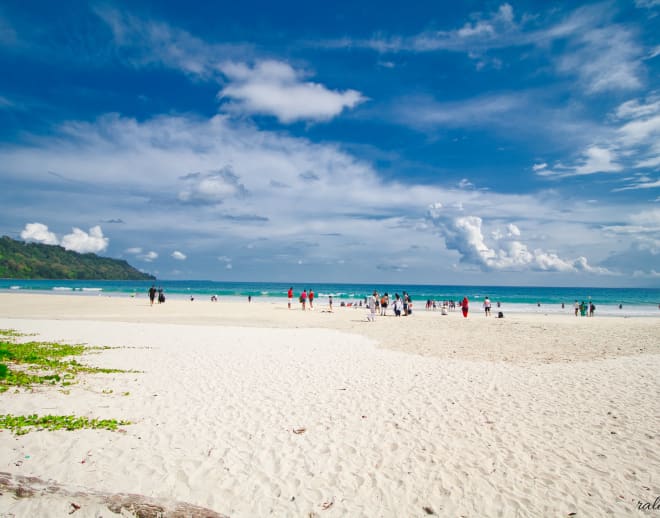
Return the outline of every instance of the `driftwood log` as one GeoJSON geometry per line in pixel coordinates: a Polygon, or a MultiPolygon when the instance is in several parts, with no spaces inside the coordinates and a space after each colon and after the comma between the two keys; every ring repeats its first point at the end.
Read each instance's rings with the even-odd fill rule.
{"type": "Polygon", "coordinates": [[[45,481],[40,478],[16,475],[5,472],[0,472],[0,494],[7,493],[12,494],[18,498],[36,498],[47,495],[55,495],[71,499],[71,514],[85,505],[93,503],[105,505],[113,513],[127,512],[139,518],[227,518],[226,516],[211,510],[183,502],[164,500],[159,500],[136,494],[124,493],[110,493],[90,490],[66,488],[52,481],[45,481]]]}

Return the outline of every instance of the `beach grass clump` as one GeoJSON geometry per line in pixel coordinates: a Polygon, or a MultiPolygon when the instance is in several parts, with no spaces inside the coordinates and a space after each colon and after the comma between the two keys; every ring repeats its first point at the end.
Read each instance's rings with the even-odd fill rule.
{"type": "Polygon", "coordinates": [[[103,429],[112,431],[116,431],[118,427],[131,424],[131,422],[125,420],[88,418],[83,416],[67,415],[48,415],[40,416],[36,414],[24,416],[17,416],[10,414],[0,415],[0,429],[6,429],[11,431],[17,435],[23,435],[33,431],[48,430],[46,431],[65,430],[69,431],[81,429],[103,429]]]}
{"type": "Polygon", "coordinates": [[[12,386],[26,388],[46,384],[67,386],[76,382],[76,375],[80,373],[115,373],[130,372],[125,370],[94,367],[82,364],[74,357],[79,357],[91,350],[94,351],[105,348],[90,347],[80,344],[66,344],[57,342],[39,341],[18,342],[17,338],[25,336],[13,330],[0,330],[0,393],[12,386]]]}

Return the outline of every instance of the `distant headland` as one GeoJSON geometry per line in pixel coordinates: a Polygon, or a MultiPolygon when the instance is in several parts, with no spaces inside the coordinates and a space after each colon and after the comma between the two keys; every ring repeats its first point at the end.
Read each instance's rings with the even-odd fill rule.
{"type": "Polygon", "coordinates": [[[73,251],[66,250],[60,246],[21,242],[4,235],[0,240],[0,278],[11,279],[59,279],[82,280],[155,280],[154,276],[141,272],[123,260],[100,257],[92,253],[81,254],[73,251]]]}

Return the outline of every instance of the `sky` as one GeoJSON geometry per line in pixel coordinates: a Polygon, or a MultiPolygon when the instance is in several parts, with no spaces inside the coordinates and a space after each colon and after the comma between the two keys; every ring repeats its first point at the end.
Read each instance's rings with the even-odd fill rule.
{"type": "Polygon", "coordinates": [[[0,234],[28,242],[58,244],[67,249],[121,259],[162,279],[203,279],[225,281],[318,282],[633,287],[660,287],[660,0],[588,2],[508,1],[326,2],[319,6],[309,2],[65,2],[4,0],[0,10],[0,234]]]}

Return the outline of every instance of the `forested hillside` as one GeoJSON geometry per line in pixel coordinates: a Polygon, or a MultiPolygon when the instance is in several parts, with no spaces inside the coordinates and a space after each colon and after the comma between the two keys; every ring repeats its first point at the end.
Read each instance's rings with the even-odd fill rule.
{"type": "Polygon", "coordinates": [[[156,278],[141,272],[129,265],[126,261],[100,257],[93,253],[81,254],[66,250],[60,246],[31,243],[26,243],[3,236],[0,240],[0,278],[33,279],[122,280],[148,280],[156,278]]]}

